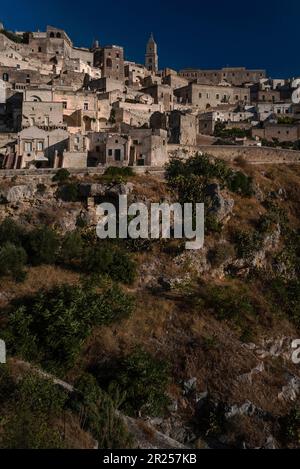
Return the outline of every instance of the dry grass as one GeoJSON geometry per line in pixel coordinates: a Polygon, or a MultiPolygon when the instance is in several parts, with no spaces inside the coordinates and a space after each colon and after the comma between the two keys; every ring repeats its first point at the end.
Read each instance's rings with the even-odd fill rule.
{"type": "Polygon", "coordinates": [[[15,299],[33,295],[42,289],[50,289],[55,286],[66,283],[71,284],[78,284],[80,280],[80,275],[76,273],[66,270],[56,266],[44,265],[43,266],[31,267],[28,270],[26,280],[22,283],[17,283],[10,278],[1,278],[0,299],[0,308],[6,307],[9,303],[11,299],[15,299]]]}

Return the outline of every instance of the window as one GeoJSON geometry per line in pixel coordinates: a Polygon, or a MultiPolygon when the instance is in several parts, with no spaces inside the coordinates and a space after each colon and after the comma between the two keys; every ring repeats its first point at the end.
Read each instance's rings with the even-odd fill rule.
{"type": "Polygon", "coordinates": [[[199,97],[201,100],[202,97],[202,93],[199,93],[199,97]]]}
{"type": "Polygon", "coordinates": [[[88,103],[84,103],[84,110],[87,111],[89,107],[88,103]]]}
{"type": "Polygon", "coordinates": [[[39,54],[40,53],[42,52],[42,48],[40,46],[38,49],[39,54]]]}
{"type": "Polygon", "coordinates": [[[32,152],[32,142],[25,142],[25,151],[28,153],[32,152]]]}
{"type": "Polygon", "coordinates": [[[220,95],[218,93],[216,96],[217,101],[218,100],[220,99],[220,95]]]}
{"type": "Polygon", "coordinates": [[[100,146],[97,145],[96,148],[96,152],[99,153],[100,151],[100,146]]]}
{"type": "Polygon", "coordinates": [[[44,145],[42,141],[38,141],[40,142],[37,142],[37,150],[39,151],[43,151],[44,147],[44,145]]]}
{"type": "Polygon", "coordinates": [[[56,35],[57,38],[61,38],[61,34],[59,31],[56,35]]]}
{"type": "Polygon", "coordinates": [[[4,73],[3,76],[3,81],[8,82],[9,81],[9,77],[8,73],[4,73]]]}
{"type": "Polygon", "coordinates": [[[112,59],[111,58],[107,58],[106,63],[106,67],[108,68],[112,68],[112,59]]]}
{"type": "Polygon", "coordinates": [[[50,38],[54,38],[55,37],[54,32],[51,32],[50,34],[50,38]]]}
{"type": "Polygon", "coordinates": [[[63,108],[63,109],[67,109],[67,102],[65,101],[62,102],[63,108]]]}
{"type": "Polygon", "coordinates": [[[111,156],[112,156],[113,152],[112,149],[109,149],[108,151],[108,155],[111,156]]]}

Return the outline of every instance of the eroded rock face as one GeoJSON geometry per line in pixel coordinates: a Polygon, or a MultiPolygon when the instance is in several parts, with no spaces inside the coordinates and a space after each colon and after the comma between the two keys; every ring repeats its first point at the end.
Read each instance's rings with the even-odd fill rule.
{"type": "Polygon", "coordinates": [[[134,186],[132,183],[108,184],[96,183],[91,184],[83,183],[78,186],[80,195],[84,197],[98,197],[109,196],[128,195],[132,193],[134,186]]]}
{"type": "Polygon", "coordinates": [[[205,189],[205,195],[208,200],[209,204],[208,213],[214,215],[219,222],[223,221],[227,221],[232,213],[234,206],[234,200],[230,198],[226,198],[222,195],[220,187],[218,184],[209,184],[205,189]]]}
{"type": "Polygon", "coordinates": [[[287,373],[286,377],[287,381],[287,382],[286,386],[283,386],[282,390],[279,394],[277,399],[288,402],[292,402],[296,401],[300,393],[300,378],[294,375],[287,373]]]}
{"type": "Polygon", "coordinates": [[[9,189],[8,190],[5,196],[6,199],[8,203],[14,204],[33,197],[35,195],[36,191],[36,186],[32,185],[17,185],[19,186],[14,186],[9,189]]]}

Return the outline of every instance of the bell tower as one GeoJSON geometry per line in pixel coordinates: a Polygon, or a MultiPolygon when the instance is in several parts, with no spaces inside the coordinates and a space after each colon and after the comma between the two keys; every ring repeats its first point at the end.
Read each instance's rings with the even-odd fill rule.
{"type": "Polygon", "coordinates": [[[152,32],[147,45],[145,59],[145,63],[147,70],[152,71],[150,72],[157,73],[158,71],[158,52],[157,45],[155,41],[152,32]]]}

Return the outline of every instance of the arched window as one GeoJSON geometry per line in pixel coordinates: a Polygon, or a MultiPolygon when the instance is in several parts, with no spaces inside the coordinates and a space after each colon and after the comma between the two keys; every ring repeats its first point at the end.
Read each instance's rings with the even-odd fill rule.
{"type": "Polygon", "coordinates": [[[59,31],[56,35],[57,38],[61,38],[61,34],[59,31]]]}
{"type": "Polygon", "coordinates": [[[4,73],[3,76],[3,81],[8,82],[9,81],[9,77],[8,73],[4,73]]]}
{"type": "Polygon", "coordinates": [[[106,63],[106,67],[111,68],[112,68],[112,59],[111,58],[107,58],[106,63]]]}
{"type": "Polygon", "coordinates": [[[54,38],[55,36],[54,32],[50,32],[50,38],[54,38]]]}

